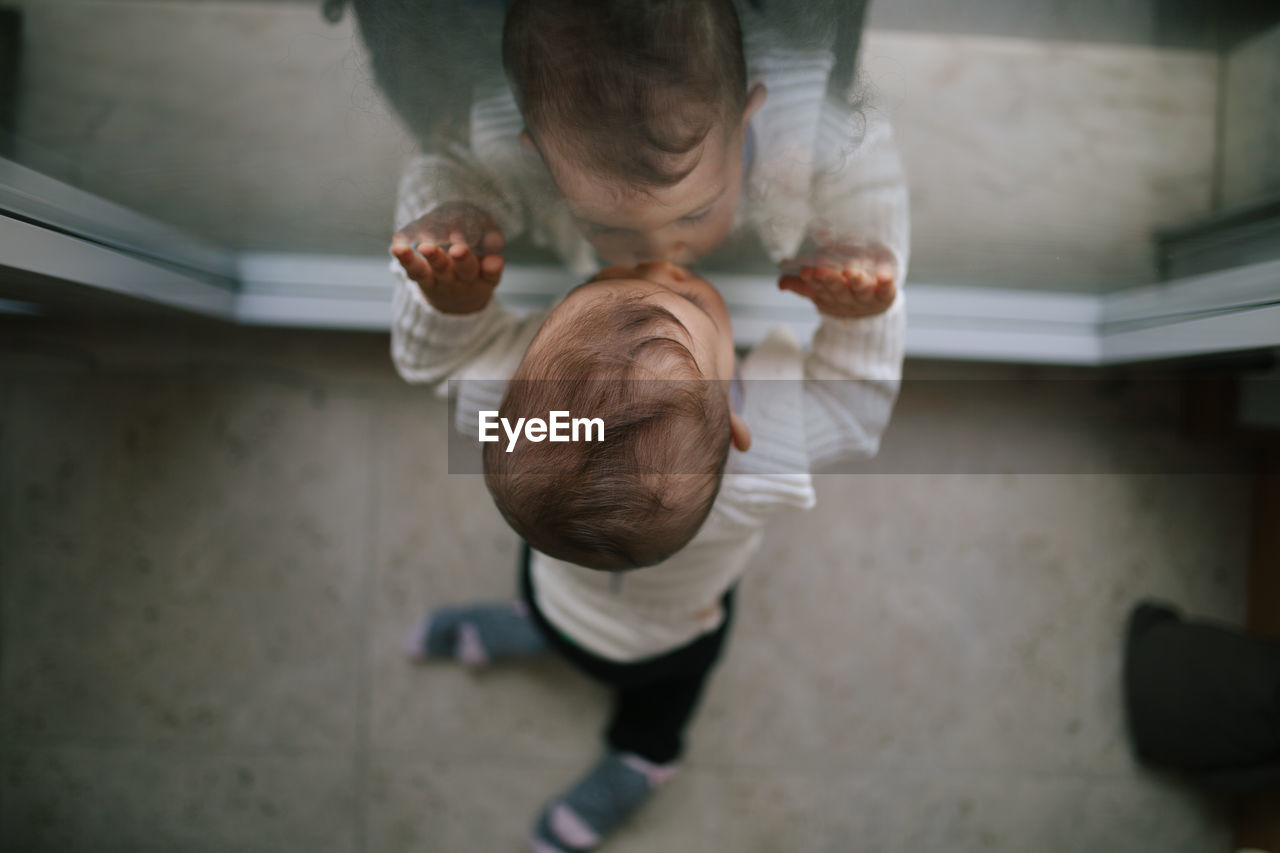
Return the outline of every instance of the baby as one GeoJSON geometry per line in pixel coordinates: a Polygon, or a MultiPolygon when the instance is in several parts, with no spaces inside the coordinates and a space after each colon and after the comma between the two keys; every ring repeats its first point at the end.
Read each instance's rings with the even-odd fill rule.
{"type": "Polygon", "coordinates": [[[506,448],[490,442],[483,453],[487,483],[502,514],[524,540],[543,554],[593,569],[629,569],[657,564],[684,546],[700,528],[716,497],[731,444],[744,451],[751,443],[746,425],[730,407],[729,384],[734,374],[733,342],[727,310],[716,289],[668,262],[608,268],[568,294],[530,343],[505,395],[499,414],[509,422],[554,411],[585,412],[602,419],[601,442],[524,443],[506,448]]]}
{"type": "Polygon", "coordinates": [[[507,81],[480,93],[471,110],[470,142],[413,159],[399,187],[394,271],[416,281],[466,284],[475,298],[501,280],[506,242],[521,235],[556,251],[574,271],[587,276],[603,262],[624,265],[648,260],[730,262],[763,248],[779,272],[779,286],[814,299],[826,292],[814,283],[843,283],[853,297],[887,307],[906,271],[908,248],[907,189],[888,123],[871,111],[860,113],[826,90],[834,59],[831,51],[789,49],[761,25],[749,28],[746,41],[732,0],[513,0],[506,18],[502,45],[507,81]]]}
{"type": "Polygon", "coordinates": [[[497,411],[510,422],[559,410],[603,420],[601,442],[515,441],[483,444],[486,481],[501,512],[527,542],[518,600],[437,609],[411,631],[406,650],[414,658],[441,658],[477,665],[555,651],[616,692],[603,755],[577,783],[552,800],[535,822],[530,842],[535,853],[563,853],[594,848],[675,773],[689,722],[728,633],[736,585],[758,547],[766,521],[782,511],[814,504],[811,471],[841,460],[874,454],[895,399],[903,354],[904,316],[900,297],[889,307],[859,303],[843,283],[814,280],[814,303],[827,306],[808,353],[779,328],[738,365],[725,301],[708,282],[669,262],[611,266],[571,292],[550,312],[519,317],[491,299],[492,288],[479,284],[470,295],[459,283],[399,284],[400,319],[393,329],[397,368],[410,381],[511,378],[497,411]]]}
{"type": "Polygon", "coordinates": [[[895,399],[901,368],[905,319],[899,289],[907,264],[907,191],[888,125],[827,95],[830,52],[788,50],[759,30],[745,41],[731,0],[513,0],[506,20],[502,50],[509,83],[473,103],[469,144],[417,158],[401,183],[392,251],[396,276],[392,352],[399,373],[409,382],[512,379],[498,409],[509,421],[564,410],[605,420],[604,442],[484,444],[486,480],[503,516],[527,541],[521,600],[437,609],[410,634],[409,654],[477,665],[554,650],[616,691],[602,757],[576,784],[550,802],[534,826],[531,843],[538,853],[594,848],[673,774],[684,748],[684,733],[728,633],[735,589],[771,516],[814,504],[811,470],[875,452],[895,399]],[[779,267],[779,285],[811,300],[824,317],[807,353],[779,329],[736,365],[728,310],[713,286],[673,263],[742,252],[753,237],[779,267]],[[553,250],[585,277],[603,261],[614,264],[569,294],[549,313],[519,318],[492,300],[503,273],[505,241],[522,233],[553,250]]]}

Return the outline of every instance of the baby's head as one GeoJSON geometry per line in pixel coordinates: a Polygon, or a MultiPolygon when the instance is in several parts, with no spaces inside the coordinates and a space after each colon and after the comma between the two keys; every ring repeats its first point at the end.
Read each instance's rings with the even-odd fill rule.
{"type": "Polygon", "coordinates": [[[613,570],[653,565],[679,550],[697,533],[715,500],[731,444],[745,451],[750,441],[746,427],[730,409],[728,389],[734,366],[733,342],[726,305],[711,284],[672,264],[648,263],[608,269],[573,291],[553,311],[530,344],[501,404],[499,416],[513,424],[520,418],[546,418],[552,410],[604,421],[603,441],[517,441],[510,453],[504,441],[484,445],[485,480],[501,513],[523,538],[543,553],[591,568],[613,570]]]}
{"type": "Polygon", "coordinates": [[[658,259],[687,264],[718,247],[732,228],[742,184],[744,137],[748,120],[764,101],[764,87],[747,88],[741,29],[731,0],[517,0],[509,8],[503,35],[503,62],[526,124],[523,140],[539,152],[584,234],[604,260],[618,265],[658,259]]]}

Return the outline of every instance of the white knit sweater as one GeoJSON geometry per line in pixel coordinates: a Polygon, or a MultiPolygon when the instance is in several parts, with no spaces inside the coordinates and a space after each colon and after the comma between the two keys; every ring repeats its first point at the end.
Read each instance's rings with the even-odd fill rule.
{"type": "MultiPolygon", "coordinates": [[[[741,362],[742,414],[753,436],[747,453],[731,450],[720,492],[702,529],[684,549],[658,565],[629,572],[620,585],[611,574],[580,567],[536,553],[532,569],[538,606],[563,634],[596,655],[620,662],[641,660],[675,648],[720,625],[720,596],[740,578],[759,543],[765,521],[780,511],[814,505],[811,472],[840,460],[874,455],[890,414],[900,380],[906,316],[901,294],[889,311],[874,317],[852,320],[824,318],[806,353],[783,327],[775,330],[741,362]]],[[[547,313],[542,311],[522,317],[495,303],[473,315],[445,315],[430,308],[415,285],[397,284],[393,336],[396,368],[407,381],[435,383],[462,378],[458,420],[473,424],[477,408],[497,408],[503,381],[512,374],[547,313]]]]}
{"type": "MultiPolygon", "coordinates": [[[[827,79],[834,61],[829,51],[784,49],[768,30],[749,32],[744,41],[750,83],[763,83],[768,93],[764,104],[750,120],[750,156],[734,233],[753,230],[775,263],[793,256],[817,227],[826,227],[844,239],[884,244],[897,256],[901,280],[905,279],[909,252],[908,194],[903,169],[887,119],[870,107],[858,113],[826,96],[827,79]]],[[[471,111],[471,146],[456,145],[446,152],[419,155],[409,161],[400,181],[395,225],[398,230],[445,201],[468,201],[491,213],[509,241],[526,234],[534,244],[555,250],[574,273],[585,276],[601,266],[592,248],[579,231],[540,157],[518,141],[524,124],[508,86],[502,83],[480,89],[471,111]]]]}
{"type": "MultiPolygon", "coordinates": [[[[641,660],[677,648],[721,624],[720,598],[742,575],[770,517],[789,508],[808,508],[815,502],[810,472],[839,460],[874,455],[896,396],[903,355],[905,312],[902,294],[886,314],[859,320],[824,319],[806,353],[783,328],[774,331],[739,365],[744,388],[742,413],[754,437],[749,453],[731,451],[722,487],[703,528],[683,550],[661,564],[628,573],[620,586],[615,577],[535,553],[532,571],[538,606],[560,631],[584,649],[617,662],[641,660]]],[[[825,226],[844,236],[888,246],[899,260],[900,281],[905,280],[909,239],[906,184],[888,123],[871,112],[860,116],[824,97],[831,54],[779,49],[765,34],[747,38],[749,77],[767,86],[767,101],[750,122],[754,150],[738,215],[738,228],[752,228],[775,261],[792,256],[815,227],[825,226]]],[[[509,91],[501,87],[472,105],[472,146],[414,158],[401,181],[395,226],[402,227],[444,201],[470,200],[494,216],[510,240],[526,232],[536,244],[553,247],[577,275],[584,276],[600,266],[591,247],[579,233],[539,158],[517,140],[523,124],[509,91]]],[[[455,316],[434,311],[393,260],[395,284],[392,357],[400,374],[409,382],[442,383],[447,379],[482,380],[462,384],[459,420],[479,408],[497,408],[503,383],[515,370],[546,312],[519,317],[496,302],[475,315],[455,316]]]]}

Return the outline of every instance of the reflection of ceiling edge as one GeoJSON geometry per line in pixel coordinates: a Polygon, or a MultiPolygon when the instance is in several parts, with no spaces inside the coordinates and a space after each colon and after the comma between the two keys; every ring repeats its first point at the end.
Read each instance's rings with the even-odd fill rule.
{"type": "MultiPolygon", "coordinates": [[[[912,283],[905,289],[909,310],[907,353],[910,357],[1025,363],[1097,365],[1280,346],[1280,260],[1101,295],[912,283]]],[[[228,290],[142,258],[8,217],[0,217],[0,243],[5,246],[3,266],[103,289],[242,324],[380,331],[389,327],[390,273],[385,258],[247,253],[234,257],[236,291],[228,290]]],[[[735,275],[717,279],[735,315],[735,336],[744,347],[760,341],[771,327],[785,324],[804,340],[817,325],[812,308],[765,277],[735,275]]],[[[529,308],[549,305],[567,289],[570,277],[557,269],[509,267],[500,290],[515,307],[529,308]]]]}
{"type": "Polygon", "coordinates": [[[0,298],[0,314],[17,314],[38,315],[44,312],[42,307],[36,303],[0,298]]]}
{"type": "Polygon", "coordinates": [[[95,288],[205,315],[227,319],[233,316],[236,295],[230,290],[172,267],[5,215],[0,211],[0,283],[6,268],[95,288]]]}
{"type": "MultiPolygon", "coordinates": [[[[237,253],[205,244],[161,223],[0,158],[0,274],[5,265],[239,323],[378,331],[389,326],[390,275],[387,258],[301,254],[237,253]]],[[[1280,322],[1272,322],[1280,292],[1280,260],[1267,262],[1100,295],[966,286],[910,284],[906,290],[909,307],[908,355],[935,358],[1092,365],[1280,345],[1280,322]]],[[[817,324],[812,309],[793,295],[778,292],[773,281],[763,276],[729,275],[716,278],[734,310],[737,341],[750,346],[779,322],[790,326],[803,340],[817,324]]],[[[518,308],[550,304],[574,282],[555,268],[510,267],[504,276],[501,293],[518,308]]]]}
{"type": "MultiPolygon", "coordinates": [[[[906,289],[908,317],[907,355],[913,357],[1027,363],[1098,365],[1276,346],[1280,341],[1280,260],[1101,295],[910,283],[906,289]]],[[[384,259],[248,253],[239,258],[240,286],[236,309],[237,323],[379,330],[389,325],[390,272],[384,259]]],[[[716,278],[734,316],[735,338],[744,347],[758,343],[771,328],[781,323],[805,340],[818,324],[813,309],[793,295],[779,292],[771,278],[736,275],[716,278]]],[[[565,273],[553,269],[512,267],[505,272],[500,292],[518,307],[548,306],[571,284],[565,273]]]]}
{"type": "MultiPolygon", "coordinates": [[[[1280,260],[1102,295],[953,286],[912,283],[906,289],[909,311],[907,356],[1020,363],[1101,365],[1280,345],[1280,260]]],[[[128,295],[242,324],[380,331],[389,327],[390,272],[385,258],[245,253],[234,258],[238,289],[232,292],[141,258],[17,220],[0,216],[0,241],[6,246],[3,265],[128,295]]],[[[769,278],[737,275],[718,279],[735,315],[735,335],[740,345],[753,345],[777,324],[787,325],[803,340],[817,325],[812,309],[793,295],[779,292],[769,278]]],[[[557,269],[511,267],[504,276],[501,293],[516,307],[529,308],[549,305],[568,288],[568,277],[557,269]]]]}
{"type": "Polygon", "coordinates": [[[14,161],[0,157],[0,212],[40,226],[143,257],[204,277],[212,282],[228,279],[234,268],[234,253],[206,244],[178,229],[28,168],[14,161]]]}

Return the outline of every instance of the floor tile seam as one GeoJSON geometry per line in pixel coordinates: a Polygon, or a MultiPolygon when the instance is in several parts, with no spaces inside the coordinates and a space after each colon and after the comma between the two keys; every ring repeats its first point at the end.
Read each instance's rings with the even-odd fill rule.
{"type": "MultiPolygon", "coordinates": [[[[1145,781],[1142,771],[1086,771],[1067,768],[1034,769],[918,762],[854,763],[720,762],[697,760],[681,765],[684,772],[713,775],[754,775],[764,777],[781,774],[818,777],[863,776],[870,780],[883,780],[889,777],[931,780],[954,778],[1000,783],[1018,779],[1087,784],[1136,784],[1145,781]]],[[[246,745],[226,747],[177,744],[137,739],[65,738],[26,738],[20,743],[8,739],[0,748],[0,754],[11,755],[67,752],[138,755],[184,759],[243,761],[251,763],[261,758],[276,761],[332,760],[338,762],[350,754],[350,747],[291,749],[267,749],[246,745]]],[[[570,758],[518,757],[493,753],[463,753],[444,751],[421,751],[371,746],[365,752],[367,769],[379,764],[410,763],[445,763],[500,770],[569,769],[578,767],[581,762],[570,758]]]]}
{"type": "Polygon", "coordinates": [[[71,371],[55,370],[0,370],[0,379],[17,385],[28,384],[46,387],[60,380],[67,385],[88,381],[143,382],[147,381],[213,385],[233,385],[238,388],[280,388],[288,390],[311,391],[318,387],[361,397],[375,395],[410,395],[412,387],[397,377],[345,377],[323,372],[303,372],[278,375],[263,372],[260,366],[246,366],[243,370],[208,372],[181,369],[92,369],[71,371]]]}
{"type": "MultiPolygon", "coordinates": [[[[1085,783],[1131,783],[1143,778],[1141,769],[1092,771],[1068,767],[1029,768],[910,761],[862,762],[727,762],[699,759],[682,764],[685,771],[718,774],[733,774],[860,775],[880,779],[888,775],[937,778],[954,777],[1001,782],[1011,778],[1074,781],[1085,783]]],[[[67,751],[71,752],[134,753],[177,758],[243,760],[267,759],[276,761],[337,759],[350,754],[352,746],[282,748],[277,744],[267,746],[248,744],[223,745],[180,743],[134,738],[25,737],[20,743],[8,737],[0,749],[9,754],[67,751]]],[[[367,766],[399,759],[411,763],[440,762],[504,769],[578,766],[579,761],[570,758],[424,749],[420,750],[370,744],[362,749],[367,766]]]]}
{"type": "Polygon", "coordinates": [[[357,654],[356,659],[356,711],[353,764],[355,800],[355,817],[353,829],[353,844],[356,851],[363,853],[368,849],[371,817],[370,790],[370,762],[372,706],[372,668],[370,662],[373,632],[371,622],[373,610],[374,572],[377,557],[378,493],[380,482],[377,466],[377,420],[374,413],[377,400],[366,400],[363,420],[365,436],[365,511],[363,521],[363,546],[358,551],[362,565],[357,567],[360,583],[357,654]]]}
{"type": "Polygon", "coordinates": [[[220,759],[252,761],[258,759],[277,761],[325,759],[337,760],[350,754],[351,745],[341,744],[334,745],[282,746],[277,742],[221,744],[184,742],[142,737],[112,737],[41,735],[23,735],[20,739],[6,735],[0,743],[0,749],[10,754],[61,751],[111,753],[149,753],[156,756],[168,756],[181,759],[220,759]]]}
{"type": "MultiPolygon", "coordinates": [[[[887,775],[936,777],[945,776],[998,782],[1013,778],[1073,781],[1084,783],[1111,782],[1132,782],[1140,778],[1133,772],[1105,770],[1091,771],[1065,766],[1037,768],[990,765],[890,761],[878,762],[725,762],[696,759],[683,763],[682,770],[716,774],[808,774],[830,776],[851,773],[881,780],[887,775]]],[[[381,762],[389,758],[402,759],[407,762],[445,762],[495,768],[519,768],[577,766],[578,762],[572,759],[535,756],[513,756],[494,753],[459,752],[374,745],[370,749],[371,760],[381,762]]]]}
{"type": "MultiPolygon", "coordinates": [[[[0,530],[3,534],[5,554],[0,557],[0,719],[6,716],[7,700],[10,693],[8,681],[8,661],[11,645],[8,635],[8,614],[10,590],[11,562],[17,553],[13,543],[17,540],[16,504],[17,499],[15,438],[18,409],[14,385],[6,378],[0,380],[0,417],[4,425],[4,433],[0,437],[0,530]]],[[[5,816],[5,786],[0,785],[0,838],[9,836],[5,816]]],[[[7,725],[0,725],[0,751],[8,750],[11,740],[11,734],[7,725]]]]}
{"type": "Polygon", "coordinates": [[[392,746],[371,746],[369,750],[370,764],[393,765],[399,763],[410,763],[416,766],[432,763],[445,763],[490,769],[513,770],[529,770],[551,768],[559,770],[581,770],[584,762],[590,763],[595,754],[584,753],[584,757],[560,756],[515,756],[498,752],[487,753],[461,752],[445,750],[422,750],[399,748],[392,746]]]}
{"type": "Polygon", "coordinates": [[[687,761],[684,766],[714,769],[738,769],[768,771],[777,770],[819,770],[841,772],[853,770],[879,774],[888,771],[928,772],[975,776],[1032,775],[1077,777],[1084,778],[1127,776],[1124,772],[1107,770],[1091,771],[1067,764],[1046,764],[1040,767],[991,763],[904,759],[813,761],[733,761],[729,762],[700,758],[687,761]]]}

